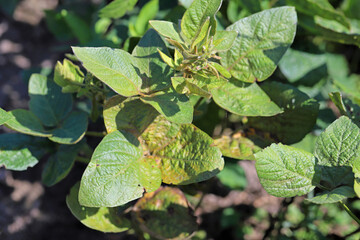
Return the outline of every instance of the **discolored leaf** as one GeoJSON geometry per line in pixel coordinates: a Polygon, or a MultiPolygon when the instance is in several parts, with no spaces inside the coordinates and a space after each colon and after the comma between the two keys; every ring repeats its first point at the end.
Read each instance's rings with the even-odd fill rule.
{"type": "Polygon", "coordinates": [[[81,88],[81,83],[82,85],[84,79],[84,75],[78,66],[74,65],[70,60],[64,59],[62,64],[58,61],[55,67],[54,74],[54,79],[55,83],[62,87],[62,92],[65,93],[73,93],[79,91],[81,88]]]}
{"type": "Polygon", "coordinates": [[[106,135],[95,150],[91,160],[82,177],[79,194],[79,201],[81,205],[91,207],[110,207],[119,206],[142,196],[146,186],[152,190],[160,187],[161,181],[160,173],[155,161],[150,163],[146,160],[142,159],[143,153],[139,141],[131,134],[126,132],[116,131],[106,135]],[[151,173],[152,178],[145,178],[149,173],[151,173]]]}
{"type": "Polygon", "coordinates": [[[312,154],[305,151],[278,143],[280,144],[274,144],[255,154],[256,162],[256,168],[258,176],[263,187],[270,194],[279,197],[291,197],[304,195],[314,189],[315,185],[318,181],[319,175],[315,170],[315,158],[312,154]]]}
{"type": "Polygon", "coordinates": [[[282,142],[286,144],[291,144],[299,141],[308,133],[312,130],[316,122],[319,109],[319,105],[315,99],[311,99],[307,95],[296,88],[289,85],[276,82],[268,82],[261,85],[261,87],[271,100],[285,111],[281,114],[270,117],[266,117],[249,118],[249,125],[257,129],[273,134],[282,142]]]}
{"type": "Polygon", "coordinates": [[[70,193],[66,197],[66,203],[72,214],[83,224],[89,228],[104,232],[118,233],[121,232],[126,231],[131,228],[131,224],[129,220],[123,216],[121,214],[122,207],[117,207],[113,208],[103,207],[97,208],[81,206],[78,200],[78,197],[80,184],[79,182],[71,188],[70,193]]]}
{"type": "Polygon", "coordinates": [[[173,75],[173,71],[161,58],[158,51],[159,50],[168,55],[169,55],[168,51],[165,44],[162,39],[154,29],[149,29],[141,39],[137,46],[133,50],[132,54],[135,58],[135,61],[134,61],[138,75],[142,77],[142,82],[141,91],[145,93],[162,90],[167,88],[171,83],[171,76],[173,75]]]}
{"type": "Polygon", "coordinates": [[[150,105],[144,103],[139,99],[135,99],[127,98],[120,96],[114,96],[106,101],[103,114],[104,118],[105,125],[108,133],[118,130],[123,130],[130,131],[134,133],[141,134],[153,121],[159,113],[150,105]]]}
{"type": "Polygon", "coordinates": [[[142,81],[133,66],[134,60],[132,56],[123,50],[104,47],[100,48],[80,47],[73,47],[73,51],[76,56],[83,64],[85,68],[112,89],[119,94],[127,97],[139,94],[142,85],[142,81]]]}
{"type": "Polygon", "coordinates": [[[296,30],[297,19],[294,7],[281,7],[267,10],[252,15],[242,19],[225,29],[231,31],[237,31],[238,35],[233,45],[230,50],[220,54],[221,59],[221,63],[231,74],[236,79],[246,82],[262,81],[268,78],[275,70],[278,63],[293,41],[296,30]]]}
{"type": "Polygon", "coordinates": [[[261,148],[254,144],[254,142],[247,138],[242,136],[241,133],[237,133],[230,136],[223,136],[220,138],[214,140],[214,142],[215,146],[219,147],[221,151],[224,156],[236,159],[243,160],[254,160],[254,158],[253,154],[261,150],[261,148]]]}
{"type": "Polygon", "coordinates": [[[63,94],[60,87],[51,80],[45,76],[38,74],[33,74],[29,81],[29,90],[30,100],[29,105],[30,109],[40,120],[43,125],[49,127],[56,127],[69,113],[71,111],[73,102],[71,94],[63,94]]]}
{"type": "Polygon", "coordinates": [[[191,123],[193,119],[193,113],[194,109],[187,96],[182,94],[178,94],[172,87],[166,91],[157,93],[150,97],[146,96],[140,98],[144,103],[152,105],[159,113],[167,118],[171,122],[183,124],[187,123],[191,123]]]}
{"type": "Polygon", "coordinates": [[[133,214],[135,220],[141,230],[158,239],[173,239],[171,240],[189,239],[191,236],[197,229],[196,219],[191,210],[184,194],[179,189],[167,187],[163,187],[152,193],[146,193],[143,198],[136,203],[133,214]]]}
{"type": "Polygon", "coordinates": [[[256,83],[248,83],[240,82],[234,79],[230,79],[229,81],[221,87],[212,89],[211,92],[213,96],[214,101],[220,106],[225,109],[233,113],[244,116],[272,116],[283,112],[269,97],[256,83]]]}

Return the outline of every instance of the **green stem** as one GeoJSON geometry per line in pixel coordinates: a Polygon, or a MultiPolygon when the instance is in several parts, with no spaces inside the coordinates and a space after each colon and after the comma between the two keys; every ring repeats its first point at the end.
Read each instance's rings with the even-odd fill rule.
{"type": "Polygon", "coordinates": [[[87,136],[98,137],[102,137],[106,136],[106,132],[99,132],[91,131],[87,131],[86,134],[87,136]]]}
{"type": "Polygon", "coordinates": [[[340,204],[351,217],[360,225],[360,220],[349,208],[344,202],[341,201],[339,202],[340,204]]]}

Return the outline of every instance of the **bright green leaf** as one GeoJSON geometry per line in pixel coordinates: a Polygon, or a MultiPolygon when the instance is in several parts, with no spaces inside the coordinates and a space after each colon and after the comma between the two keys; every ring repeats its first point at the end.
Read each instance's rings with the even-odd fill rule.
{"type": "Polygon", "coordinates": [[[289,197],[300,196],[312,191],[315,187],[313,183],[317,182],[318,175],[315,171],[315,165],[316,161],[314,155],[305,151],[288,146],[280,144],[273,144],[262,151],[255,154],[256,162],[256,168],[261,184],[268,193],[274,196],[281,197],[289,197]]]}
{"type": "Polygon", "coordinates": [[[138,0],[115,0],[113,1],[100,10],[99,15],[99,17],[104,18],[116,18],[114,19],[120,18],[125,15],[128,11],[132,10],[136,4],[138,0]]]}
{"type": "Polygon", "coordinates": [[[54,74],[54,79],[55,83],[62,87],[62,92],[65,93],[73,93],[78,91],[82,88],[78,85],[82,84],[84,79],[84,75],[78,66],[74,64],[70,61],[66,59],[64,59],[62,64],[58,61],[55,67],[54,74]]]}
{"type": "Polygon", "coordinates": [[[171,22],[166,21],[152,20],[153,21],[149,21],[150,25],[161,35],[167,38],[171,39],[180,43],[183,43],[183,40],[180,34],[179,29],[177,25],[171,22]]]}
{"type": "Polygon", "coordinates": [[[131,227],[131,223],[128,219],[121,215],[120,211],[123,210],[121,207],[113,208],[102,207],[98,208],[87,207],[81,206],[78,200],[79,191],[80,183],[76,183],[71,189],[69,194],[66,198],[66,203],[72,214],[83,224],[89,228],[104,232],[117,233],[122,232],[127,230],[131,227]]]}
{"type": "Polygon", "coordinates": [[[116,92],[119,94],[127,97],[139,94],[142,85],[142,81],[133,66],[134,59],[131,55],[124,51],[119,49],[113,49],[105,47],[101,48],[77,47],[73,47],[73,50],[76,56],[83,64],[85,68],[116,92]]]}
{"type": "Polygon", "coordinates": [[[1,107],[0,109],[0,126],[7,122],[7,121],[11,119],[10,113],[9,115],[5,110],[4,111],[1,107]]]}
{"type": "Polygon", "coordinates": [[[190,6],[185,12],[181,21],[181,31],[184,36],[192,43],[194,39],[198,36],[202,26],[205,22],[207,18],[210,18],[211,36],[215,35],[216,28],[216,24],[215,15],[219,10],[223,0],[194,0],[190,6]]]}
{"type": "Polygon", "coordinates": [[[261,12],[242,19],[227,28],[227,30],[233,31],[237,31],[238,35],[233,45],[229,51],[220,54],[221,60],[221,64],[228,69],[234,78],[247,82],[262,81],[268,78],[275,70],[277,65],[281,58],[292,43],[295,36],[297,20],[295,9],[292,7],[281,7],[267,10],[261,12]]]}
{"type": "Polygon", "coordinates": [[[236,31],[217,31],[214,37],[214,46],[215,44],[214,50],[219,51],[217,52],[227,51],[231,48],[238,34],[236,31]]]}
{"type": "Polygon", "coordinates": [[[214,101],[220,106],[225,109],[233,113],[244,116],[272,116],[283,112],[269,97],[256,83],[246,83],[238,81],[234,79],[230,79],[226,84],[219,88],[212,89],[211,92],[213,96],[214,101]]]}
{"type": "Polygon", "coordinates": [[[92,157],[91,161],[85,171],[82,178],[79,194],[79,201],[81,205],[92,207],[100,207],[104,206],[109,207],[119,206],[142,196],[145,185],[152,190],[161,185],[161,177],[154,179],[154,177],[150,178],[145,183],[144,175],[152,173],[152,176],[158,176],[159,174],[153,174],[153,172],[159,171],[154,160],[152,164],[148,163],[144,164],[143,156],[143,152],[139,142],[131,133],[116,131],[107,135],[96,148],[92,157]]]}

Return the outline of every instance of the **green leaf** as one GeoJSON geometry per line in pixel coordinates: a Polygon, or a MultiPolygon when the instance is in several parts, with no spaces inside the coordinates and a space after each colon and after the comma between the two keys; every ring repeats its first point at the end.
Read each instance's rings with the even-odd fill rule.
{"type": "Polygon", "coordinates": [[[314,152],[315,147],[315,143],[317,138],[317,136],[313,134],[315,133],[310,133],[306,135],[301,141],[291,145],[293,147],[304,150],[311,153],[314,152]]]}
{"type": "Polygon", "coordinates": [[[140,88],[141,90],[142,81],[140,77],[137,73],[133,66],[134,60],[131,55],[124,51],[119,49],[113,49],[105,47],[100,48],[78,47],[73,47],[73,51],[78,59],[82,62],[85,68],[116,92],[119,94],[127,97],[139,94],[140,88]]]}
{"type": "Polygon", "coordinates": [[[326,60],[328,68],[328,72],[330,76],[334,79],[342,78],[346,78],[350,73],[350,71],[347,60],[345,56],[341,54],[334,54],[326,53],[326,60]]]}
{"type": "Polygon", "coordinates": [[[241,191],[245,189],[247,185],[247,182],[245,172],[243,168],[237,163],[233,163],[227,162],[224,168],[217,176],[222,184],[232,190],[239,190],[241,191]]]}
{"type": "Polygon", "coordinates": [[[189,239],[197,229],[197,225],[196,220],[185,196],[179,189],[167,187],[163,187],[153,193],[146,193],[143,198],[138,201],[134,207],[133,213],[133,218],[140,229],[156,239],[171,239],[176,240],[185,239],[189,239]]]}
{"type": "Polygon", "coordinates": [[[75,13],[74,12],[63,9],[61,12],[61,14],[72,33],[77,39],[81,44],[85,44],[91,41],[92,37],[92,34],[90,26],[85,20],[81,18],[75,13]]]}
{"type": "Polygon", "coordinates": [[[165,120],[155,121],[144,133],[142,137],[150,148],[151,155],[159,163],[161,170],[163,182],[169,184],[183,185],[203,181],[208,179],[214,176],[222,170],[224,163],[219,149],[213,146],[213,139],[192,124],[179,125],[171,123],[165,120]],[[156,140],[161,139],[160,142],[156,140]]]}
{"type": "Polygon", "coordinates": [[[84,79],[84,75],[78,66],[74,64],[70,61],[66,59],[64,59],[62,64],[58,61],[55,67],[54,74],[54,79],[55,83],[62,87],[62,92],[65,93],[71,93],[78,92],[81,88],[81,86],[78,86],[83,83],[84,79]]]}
{"type": "Polygon", "coordinates": [[[82,177],[79,195],[79,201],[81,205],[92,207],[112,207],[121,205],[138,198],[142,196],[145,186],[150,187],[151,190],[161,186],[161,175],[156,162],[149,163],[150,159],[143,159],[143,152],[139,142],[131,133],[116,131],[106,135],[95,150],[91,160],[82,177]],[[147,177],[151,176],[151,178],[144,179],[147,177]]]}
{"type": "Polygon", "coordinates": [[[115,0],[113,1],[100,10],[99,15],[99,17],[104,18],[116,18],[114,19],[120,18],[125,15],[128,11],[132,10],[136,4],[138,0],[115,0]]]}
{"type": "Polygon", "coordinates": [[[233,45],[229,51],[220,54],[221,60],[221,64],[228,69],[232,76],[239,80],[247,82],[262,81],[268,78],[275,70],[278,63],[286,51],[292,43],[295,36],[297,20],[295,9],[292,7],[282,7],[266,10],[242,19],[227,28],[226,30],[237,31],[238,35],[233,45]]]}
{"type": "Polygon", "coordinates": [[[173,77],[171,78],[172,84],[173,86],[176,91],[177,92],[181,94],[193,94],[189,96],[192,96],[197,95],[206,98],[210,98],[211,96],[210,92],[207,89],[207,85],[205,85],[196,79],[192,78],[177,77],[173,77]]]}
{"type": "Polygon", "coordinates": [[[327,1],[329,0],[304,0],[300,1],[294,0],[286,0],[289,6],[290,5],[295,6],[297,11],[298,11],[311,16],[319,16],[330,20],[334,20],[338,22],[347,27],[350,27],[349,22],[342,12],[336,11],[332,5],[327,1]]]}
{"type": "Polygon", "coordinates": [[[280,144],[273,144],[262,151],[255,154],[256,162],[256,169],[261,183],[265,190],[270,194],[277,197],[289,197],[300,196],[312,191],[315,187],[312,182],[317,183],[318,175],[315,171],[315,158],[312,154],[305,151],[278,143],[280,144]]]}
{"type": "Polygon", "coordinates": [[[141,91],[147,93],[162,90],[167,88],[171,83],[171,76],[173,75],[173,71],[161,58],[159,54],[158,50],[168,55],[169,55],[166,45],[162,39],[155,30],[151,29],[147,31],[133,51],[132,54],[135,58],[136,68],[135,68],[138,74],[142,78],[142,82],[141,91]]]}
{"type": "Polygon", "coordinates": [[[360,17],[358,13],[360,12],[360,2],[356,0],[344,0],[341,6],[341,9],[342,7],[344,13],[347,17],[352,18],[360,19],[360,17]]]}
{"type": "Polygon", "coordinates": [[[66,197],[66,203],[72,214],[83,224],[89,228],[104,232],[118,233],[121,232],[126,231],[131,228],[131,223],[128,219],[121,215],[121,210],[125,210],[120,207],[112,208],[102,207],[96,208],[81,206],[78,200],[79,190],[80,184],[79,182],[71,188],[70,193],[66,197]]]}
{"type": "Polygon", "coordinates": [[[184,36],[191,42],[196,38],[201,30],[202,25],[203,25],[208,17],[210,17],[210,22],[211,32],[210,36],[214,36],[216,31],[216,24],[215,15],[219,10],[223,0],[194,0],[190,6],[185,12],[181,21],[181,31],[184,36]]]}
{"type": "Polygon", "coordinates": [[[134,28],[135,28],[136,32],[139,36],[142,36],[144,34],[148,27],[149,21],[150,20],[154,19],[159,10],[159,0],[151,0],[148,2],[142,7],[140,12],[138,16],[137,17],[134,28]]]}
{"type": "Polygon", "coordinates": [[[321,170],[321,180],[325,182],[324,184],[332,189],[343,184],[349,186],[353,186],[353,175],[351,165],[359,155],[360,135],[360,130],[349,118],[342,116],[334,122],[322,133],[321,133],[316,142],[314,153],[318,160],[318,164],[321,170]]]}
{"type": "Polygon", "coordinates": [[[327,76],[326,67],[326,56],[323,54],[313,54],[305,52],[294,50],[289,48],[279,63],[279,67],[281,71],[288,80],[288,81],[292,83],[304,78],[306,82],[314,82],[321,80],[321,76],[327,76]],[[309,81],[309,77],[314,78],[314,81],[309,81]]]}
{"type": "Polygon", "coordinates": [[[234,79],[230,79],[226,84],[219,88],[212,89],[211,91],[214,101],[220,106],[228,111],[239,115],[246,116],[272,116],[283,112],[269,97],[256,83],[246,83],[238,81],[234,79]]]}
{"type": "Polygon", "coordinates": [[[200,31],[197,32],[197,34],[193,40],[191,45],[191,49],[193,49],[193,47],[202,42],[207,36],[209,31],[210,23],[210,17],[208,17],[202,25],[200,31]]]}
{"type": "Polygon", "coordinates": [[[85,143],[80,143],[75,145],[60,145],[56,153],[49,158],[43,170],[42,175],[42,181],[45,185],[49,187],[54,185],[59,182],[67,176],[74,165],[75,159],[78,153],[81,149],[85,143]]]}
{"type": "Polygon", "coordinates": [[[339,92],[331,92],[330,94],[329,92],[329,97],[331,100],[335,105],[338,109],[342,115],[348,116],[347,112],[346,107],[344,104],[341,93],[339,92]]]}
{"type": "Polygon", "coordinates": [[[352,187],[346,186],[341,186],[339,187],[334,189],[330,191],[325,191],[319,194],[312,198],[306,200],[316,204],[320,204],[335,203],[343,200],[347,198],[351,198],[355,196],[354,190],[352,187]]]}
{"type": "Polygon", "coordinates": [[[31,112],[27,110],[21,109],[18,109],[8,112],[9,114],[12,118],[8,121],[6,122],[5,126],[11,129],[19,132],[24,134],[42,137],[50,137],[51,133],[47,132],[44,128],[40,121],[40,119],[31,112]]]}
{"type": "Polygon", "coordinates": [[[274,135],[282,142],[286,144],[291,144],[299,141],[308,133],[312,130],[316,122],[319,109],[319,105],[315,99],[311,99],[307,95],[296,88],[289,85],[276,82],[268,82],[261,85],[261,87],[268,96],[280,107],[285,111],[281,114],[270,117],[265,117],[249,118],[249,125],[262,131],[268,132],[274,135]]]}
{"type": "Polygon", "coordinates": [[[236,159],[243,160],[254,160],[254,158],[253,154],[261,150],[261,148],[255,145],[254,142],[247,138],[242,136],[241,133],[237,133],[231,136],[226,136],[224,135],[219,138],[214,140],[214,144],[219,148],[224,156],[236,159]]]}
{"type": "Polygon", "coordinates": [[[180,32],[177,24],[175,24],[171,22],[166,21],[152,20],[153,21],[149,21],[150,25],[161,35],[167,38],[171,39],[180,43],[183,43],[183,40],[180,34],[180,32]]]}
{"type": "Polygon", "coordinates": [[[63,121],[59,127],[51,131],[52,135],[49,139],[55,142],[63,144],[74,144],[80,141],[84,136],[87,129],[88,123],[88,116],[85,112],[75,111],[74,111],[63,121]]]}
{"type": "Polygon", "coordinates": [[[29,81],[29,91],[30,99],[29,106],[31,111],[39,118],[43,125],[49,127],[53,127],[58,126],[61,121],[68,115],[72,108],[73,101],[72,100],[72,96],[69,94],[63,94],[60,87],[51,80],[45,76],[38,74],[33,74],[29,81]]]}
{"type": "Polygon", "coordinates": [[[218,52],[227,51],[231,48],[238,34],[236,31],[217,31],[214,37],[214,46],[215,44],[214,50],[218,52]]]}
{"type": "Polygon", "coordinates": [[[194,109],[187,96],[182,94],[178,94],[173,88],[171,88],[165,92],[159,92],[150,97],[145,96],[140,98],[143,102],[151,105],[162,115],[166,117],[169,121],[182,124],[187,123],[191,123],[193,119],[193,113],[194,109]]]}
{"type": "Polygon", "coordinates": [[[114,96],[105,102],[103,115],[105,124],[108,134],[117,130],[123,130],[132,132],[135,135],[139,135],[151,124],[158,114],[158,112],[151,106],[142,102],[140,99],[135,99],[127,98],[120,96],[114,96]]]}
{"type": "Polygon", "coordinates": [[[29,167],[33,167],[38,163],[38,159],[42,157],[46,150],[47,145],[45,141],[33,137],[20,134],[11,133],[9,134],[0,134],[0,166],[5,166],[6,169],[17,171],[21,171],[25,170],[29,167]]]}
{"type": "Polygon", "coordinates": [[[7,121],[11,119],[11,115],[6,112],[6,111],[1,108],[0,109],[0,126],[7,122],[7,121]]]}

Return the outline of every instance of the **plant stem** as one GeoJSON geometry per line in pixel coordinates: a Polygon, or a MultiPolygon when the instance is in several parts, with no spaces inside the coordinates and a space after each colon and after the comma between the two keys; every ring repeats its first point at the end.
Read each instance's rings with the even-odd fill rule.
{"type": "Polygon", "coordinates": [[[349,208],[344,202],[341,201],[339,202],[340,204],[351,217],[360,225],[360,220],[349,208]]]}
{"type": "Polygon", "coordinates": [[[87,131],[86,134],[87,136],[98,137],[102,137],[106,136],[106,132],[99,132],[91,131],[87,131]]]}

